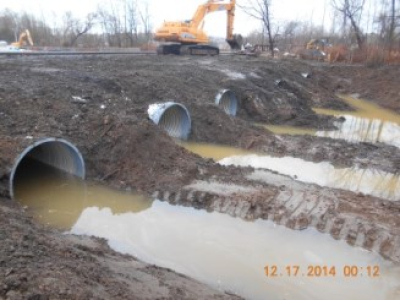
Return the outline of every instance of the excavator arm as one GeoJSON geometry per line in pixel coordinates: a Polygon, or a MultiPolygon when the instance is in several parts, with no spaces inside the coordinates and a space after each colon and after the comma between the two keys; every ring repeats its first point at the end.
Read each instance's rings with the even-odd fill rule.
{"type": "Polygon", "coordinates": [[[213,12],[220,11],[227,11],[227,28],[226,39],[232,49],[240,49],[242,41],[241,36],[233,34],[233,27],[235,16],[236,0],[232,0],[228,3],[224,3],[220,0],[210,0],[204,4],[199,6],[190,22],[191,26],[198,28],[203,21],[206,15],[213,12]]]}
{"type": "MultiPolygon", "coordinates": [[[[232,0],[228,3],[223,3],[223,1],[219,0],[209,0],[208,2],[204,4],[199,6],[190,22],[193,27],[199,27],[199,26],[204,19],[207,14],[218,11],[227,11],[229,17],[229,12],[231,11],[233,12],[235,8],[235,0],[232,0]]],[[[233,26],[233,19],[231,25],[233,26]]]]}
{"type": "Polygon", "coordinates": [[[31,45],[29,46],[33,46],[33,41],[29,30],[26,30],[25,33],[26,33],[26,37],[28,41],[28,43],[31,45]]]}
{"type": "Polygon", "coordinates": [[[28,29],[27,29],[20,34],[18,42],[17,42],[10,44],[14,47],[19,48],[21,48],[24,44],[25,39],[29,45],[32,46],[33,46],[33,41],[30,33],[28,29]]]}

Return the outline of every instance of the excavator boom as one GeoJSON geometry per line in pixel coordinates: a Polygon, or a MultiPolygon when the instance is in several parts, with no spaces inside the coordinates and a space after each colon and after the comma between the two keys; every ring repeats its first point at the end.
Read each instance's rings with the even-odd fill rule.
{"type": "Polygon", "coordinates": [[[20,48],[25,44],[25,40],[31,46],[33,46],[33,41],[30,33],[28,29],[27,29],[20,34],[18,42],[13,43],[10,45],[16,48],[20,48]]]}

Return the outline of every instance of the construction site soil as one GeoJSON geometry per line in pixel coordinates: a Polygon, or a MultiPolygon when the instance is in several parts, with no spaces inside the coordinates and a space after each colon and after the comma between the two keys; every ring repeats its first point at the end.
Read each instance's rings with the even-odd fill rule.
{"type": "Polygon", "coordinates": [[[340,89],[345,93],[358,93],[363,98],[368,99],[372,99],[377,103],[382,106],[400,113],[400,91],[398,83],[398,79],[400,75],[400,69],[398,65],[375,67],[351,66],[342,66],[332,66],[328,71],[337,79],[341,79],[340,89]]]}
{"type": "Polygon", "coordinates": [[[65,299],[112,298],[135,299],[220,299],[237,297],[212,288],[169,270],[139,262],[134,258],[113,252],[103,240],[64,235],[55,230],[35,223],[23,208],[9,198],[10,167],[20,152],[22,145],[42,137],[61,137],[75,143],[85,159],[88,178],[117,188],[135,190],[170,202],[225,213],[248,220],[267,219],[294,229],[302,229],[312,226],[348,243],[378,252],[387,259],[400,263],[400,204],[389,200],[297,182],[291,178],[271,172],[230,166],[223,166],[185,150],[148,119],[147,110],[149,104],[171,100],[184,104],[190,112],[192,121],[191,141],[228,145],[279,156],[292,156],[315,162],[328,161],[337,166],[353,166],[376,169],[396,174],[400,172],[400,154],[398,148],[379,143],[351,143],[341,140],[309,136],[275,135],[253,123],[300,126],[325,130],[334,129],[334,117],[316,115],[312,107],[352,110],[347,104],[335,95],[339,92],[356,92],[399,113],[400,97],[395,68],[387,67],[376,69],[308,63],[295,60],[277,60],[240,56],[200,57],[148,56],[89,56],[15,57],[0,56],[0,299],[37,299],[60,298],[65,299]],[[213,103],[220,89],[231,89],[240,101],[237,117],[228,116],[213,103]],[[230,187],[231,192],[218,190],[217,185],[230,187]],[[373,80],[373,73],[383,78],[373,80]],[[246,193],[241,187],[250,188],[246,193]]]}

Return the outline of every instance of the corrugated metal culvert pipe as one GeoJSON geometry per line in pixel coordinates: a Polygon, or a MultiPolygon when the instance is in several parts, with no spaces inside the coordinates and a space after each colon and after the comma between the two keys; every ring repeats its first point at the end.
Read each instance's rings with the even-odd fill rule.
{"type": "Polygon", "coordinates": [[[179,103],[171,102],[167,102],[163,103],[151,104],[148,109],[148,113],[149,117],[154,123],[158,125],[166,131],[170,136],[181,139],[187,139],[190,133],[191,129],[191,118],[189,112],[185,106],[179,103]]]}
{"type": "Polygon", "coordinates": [[[38,176],[40,176],[40,168],[36,170],[31,168],[35,168],[36,165],[31,162],[38,162],[83,179],[85,178],[85,162],[79,150],[71,143],[63,139],[55,138],[9,138],[7,147],[10,147],[8,156],[5,156],[6,160],[5,162],[8,166],[1,165],[0,174],[9,178],[8,186],[2,186],[2,194],[5,194],[3,189],[8,189],[8,195],[12,198],[14,198],[15,181],[21,176],[25,176],[27,172],[34,175],[36,171],[38,176]]]}
{"type": "Polygon", "coordinates": [[[233,116],[236,116],[238,105],[238,101],[235,95],[232,91],[228,89],[224,89],[224,90],[219,91],[215,99],[215,104],[222,108],[226,114],[233,116]]]}

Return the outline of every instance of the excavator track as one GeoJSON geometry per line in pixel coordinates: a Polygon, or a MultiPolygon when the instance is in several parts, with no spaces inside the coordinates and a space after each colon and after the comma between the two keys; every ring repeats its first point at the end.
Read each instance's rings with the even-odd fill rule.
{"type": "Polygon", "coordinates": [[[215,55],[219,55],[219,48],[211,45],[203,44],[200,44],[196,45],[185,45],[181,46],[180,53],[182,55],[209,55],[213,56],[215,55]]]}
{"type": "Polygon", "coordinates": [[[177,55],[199,55],[204,56],[211,55],[209,56],[219,55],[220,52],[218,47],[217,47],[210,45],[204,44],[190,45],[172,44],[169,44],[165,45],[160,45],[157,49],[157,54],[162,55],[166,55],[170,54],[177,55]]]}

